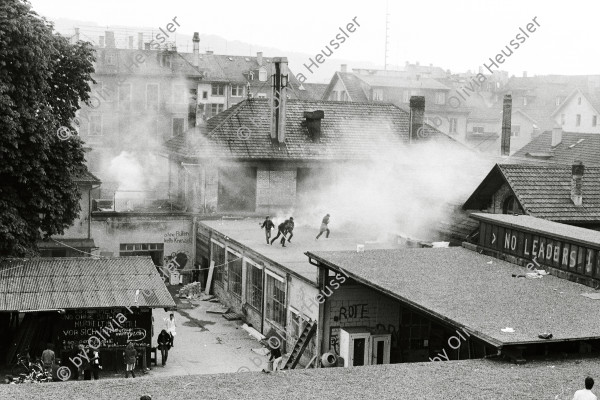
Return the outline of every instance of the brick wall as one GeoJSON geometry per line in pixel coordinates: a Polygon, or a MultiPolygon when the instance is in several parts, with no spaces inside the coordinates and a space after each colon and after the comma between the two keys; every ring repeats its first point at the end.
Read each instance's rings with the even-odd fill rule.
{"type": "Polygon", "coordinates": [[[506,199],[513,194],[513,193],[508,184],[504,183],[497,192],[493,195],[491,204],[488,208],[488,212],[492,213],[501,214],[503,211],[503,204],[506,199]]]}
{"type": "Polygon", "coordinates": [[[260,168],[257,172],[257,194],[256,207],[258,212],[270,212],[278,208],[289,208],[294,206],[296,195],[296,188],[297,170],[287,170],[271,171],[260,168]]]}

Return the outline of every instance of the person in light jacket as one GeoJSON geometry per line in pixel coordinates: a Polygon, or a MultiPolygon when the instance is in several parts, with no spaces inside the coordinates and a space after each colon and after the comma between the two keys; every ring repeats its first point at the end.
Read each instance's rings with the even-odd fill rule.
{"type": "Polygon", "coordinates": [[[134,372],[137,355],[137,351],[134,347],[133,342],[129,342],[124,352],[124,356],[126,367],[126,372],[125,377],[128,378],[128,372],[131,372],[132,377],[135,378],[135,374],[134,372]]]}
{"type": "Polygon", "coordinates": [[[170,343],[170,347],[174,347],[174,338],[176,335],[176,324],[173,313],[170,313],[169,318],[165,318],[166,330],[169,334],[171,338],[170,343]]]}

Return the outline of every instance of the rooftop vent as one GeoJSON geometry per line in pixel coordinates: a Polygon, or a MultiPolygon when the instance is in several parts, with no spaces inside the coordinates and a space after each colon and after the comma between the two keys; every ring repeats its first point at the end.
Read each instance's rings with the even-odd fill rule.
{"type": "Polygon", "coordinates": [[[308,132],[313,142],[320,142],[321,136],[321,121],[324,117],[324,111],[320,110],[310,112],[306,110],[303,115],[306,120],[302,122],[302,126],[306,126],[308,128],[308,132]]]}

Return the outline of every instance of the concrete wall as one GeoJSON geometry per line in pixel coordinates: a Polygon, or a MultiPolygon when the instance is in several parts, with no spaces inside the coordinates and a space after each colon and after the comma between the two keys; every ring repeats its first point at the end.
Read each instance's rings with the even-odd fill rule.
{"type": "Polygon", "coordinates": [[[278,210],[291,208],[294,206],[296,198],[296,185],[297,169],[279,170],[258,169],[257,173],[257,188],[256,211],[269,213],[278,210]]]}
{"type": "Polygon", "coordinates": [[[159,214],[150,216],[138,215],[116,215],[112,213],[106,215],[94,215],[92,219],[92,236],[100,254],[116,256],[120,255],[120,244],[160,243],[164,245],[164,251],[163,266],[174,255],[179,255],[179,260],[187,258],[187,262],[182,269],[193,269],[192,217],[186,215],[172,216],[159,214]]]}

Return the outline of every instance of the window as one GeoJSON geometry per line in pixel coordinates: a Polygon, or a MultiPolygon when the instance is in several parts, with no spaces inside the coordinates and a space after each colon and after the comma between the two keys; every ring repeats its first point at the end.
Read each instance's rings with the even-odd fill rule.
{"type": "Polygon", "coordinates": [[[173,136],[177,136],[183,134],[184,130],[184,125],[185,121],[184,118],[173,118],[172,121],[172,134],[173,136]]]}
{"type": "Polygon", "coordinates": [[[89,119],[89,135],[92,136],[101,136],[102,134],[102,116],[100,115],[91,115],[89,119]]]}
{"type": "Polygon", "coordinates": [[[159,87],[159,85],[157,84],[147,84],[146,87],[146,109],[149,110],[158,110],[159,87]]]}
{"type": "Polygon", "coordinates": [[[283,278],[267,273],[266,280],[266,317],[283,327],[285,326],[286,311],[285,306],[285,284],[283,278]]]}
{"type": "Polygon", "coordinates": [[[558,106],[561,104],[561,99],[560,97],[556,97],[555,101],[555,105],[558,106]]]}
{"type": "Polygon", "coordinates": [[[208,93],[207,91],[203,91],[203,93],[202,98],[204,99],[208,99],[208,93]]]}
{"type": "Polygon", "coordinates": [[[268,81],[267,80],[267,72],[265,68],[260,68],[259,73],[259,81],[264,82],[268,81]]]}
{"type": "Polygon", "coordinates": [[[576,116],[576,126],[580,126],[581,122],[581,116],[582,115],[578,114],[576,116]]]}
{"type": "Polygon", "coordinates": [[[592,118],[592,127],[596,127],[597,125],[597,117],[595,114],[592,118]]]}
{"type": "Polygon", "coordinates": [[[214,116],[218,114],[223,111],[224,107],[224,105],[222,104],[211,104],[211,108],[210,112],[211,112],[210,116],[214,116]]]}
{"type": "Polygon", "coordinates": [[[446,100],[445,97],[445,93],[443,92],[436,92],[436,104],[445,104],[446,100]]]}
{"type": "Polygon", "coordinates": [[[518,201],[515,196],[512,195],[505,199],[503,203],[502,210],[503,214],[520,214],[518,215],[524,214],[522,209],[520,206],[518,201]]]}
{"type": "Polygon", "coordinates": [[[565,125],[566,119],[564,112],[562,115],[561,113],[561,125],[565,125]]]}
{"type": "Polygon", "coordinates": [[[145,256],[149,255],[154,263],[154,264],[159,266],[163,265],[164,247],[164,243],[125,243],[120,245],[120,250],[119,254],[121,257],[136,256],[145,256]]]}
{"type": "Polygon", "coordinates": [[[176,104],[181,104],[185,103],[185,95],[186,89],[185,85],[174,85],[173,88],[173,103],[176,104]]]}
{"type": "Polygon", "coordinates": [[[449,133],[453,134],[457,133],[457,119],[455,118],[449,118],[449,133]]]}
{"type": "Polygon", "coordinates": [[[520,125],[512,125],[512,129],[511,134],[512,137],[516,137],[520,136],[520,125]]]}
{"type": "Polygon", "coordinates": [[[109,65],[115,65],[115,54],[112,52],[107,52],[106,57],[106,64],[109,65]]]}
{"type": "Polygon", "coordinates": [[[214,278],[214,282],[223,285],[225,276],[224,271],[225,265],[225,247],[219,243],[215,242],[212,242],[211,258],[214,263],[214,268],[213,272],[214,278]]]}
{"type": "Polygon", "coordinates": [[[258,93],[257,96],[257,98],[267,98],[267,97],[266,93],[258,93]]]}
{"type": "Polygon", "coordinates": [[[263,294],[263,269],[257,265],[248,262],[246,263],[247,269],[247,277],[246,300],[250,305],[258,310],[262,310],[261,309],[263,294]]]}
{"type": "Polygon", "coordinates": [[[119,108],[122,110],[130,110],[131,108],[131,84],[127,83],[124,83],[119,86],[118,90],[119,96],[119,108]]]}
{"type": "Polygon", "coordinates": [[[244,90],[242,85],[232,85],[231,90],[231,96],[234,97],[238,97],[243,96],[243,94],[244,90]]]}
{"type": "Polygon", "coordinates": [[[237,296],[241,297],[242,293],[242,261],[241,255],[228,251],[227,254],[227,265],[229,272],[229,291],[237,296]]]}
{"type": "Polygon", "coordinates": [[[346,91],[342,91],[344,92],[341,92],[341,101],[349,101],[349,97],[346,91]]]}
{"type": "Polygon", "coordinates": [[[225,89],[225,85],[215,84],[213,84],[211,88],[211,94],[214,96],[223,96],[224,94],[225,89]]]}
{"type": "Polygon", "coordinates": [[[482,126],[473,126],[473,133],[479,134],[483,134],[484,132],[484,127],[482,126]]]}
{"type": "Polygon", "coordinates": [[[383,101],[383,89],[373,89],[373,101],[383,101]]]}

